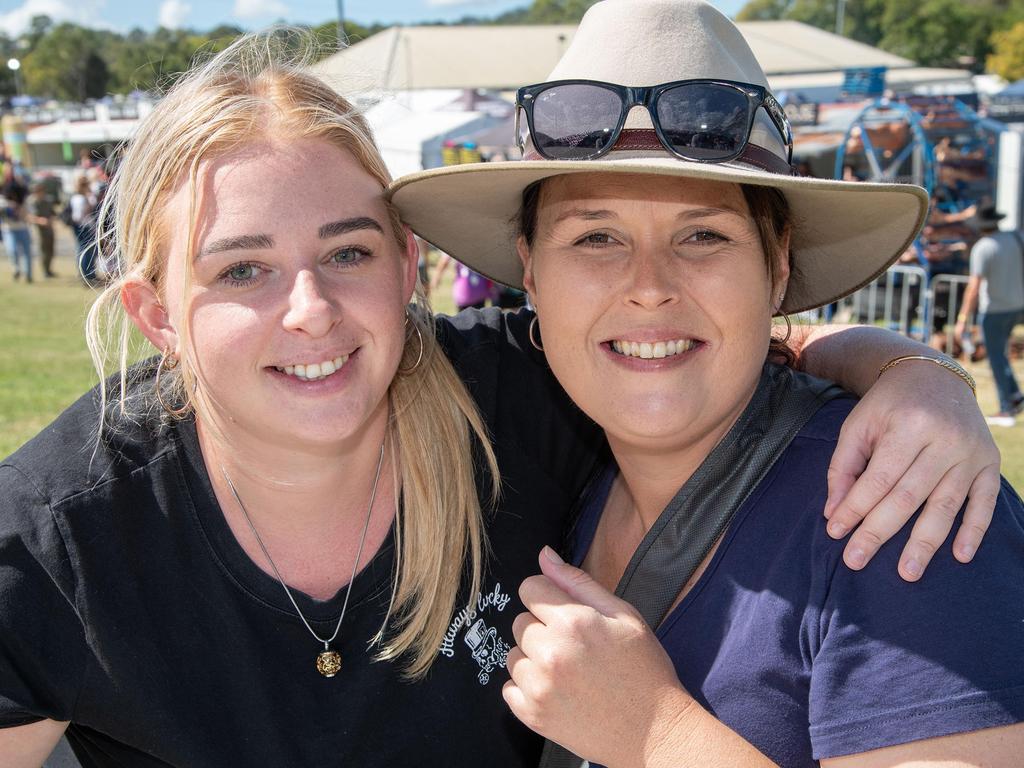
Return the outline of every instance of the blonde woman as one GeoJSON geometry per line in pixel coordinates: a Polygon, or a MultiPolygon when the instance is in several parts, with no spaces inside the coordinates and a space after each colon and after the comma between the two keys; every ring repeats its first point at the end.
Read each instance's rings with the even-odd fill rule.
{"type": "MultiPolygon", "coordinates": [[[[5,766],[38,766],[63,732],[85,765],[455,765],[526,766],[536,763],[541,741],[512,717],[500,696],[520,582],[536,570],[536,552],[560,539],[566,515],[603,447],[594,426],[573,407],[529,350],[528,317],[472,314],[432,324],[417,295],[417,245],[383,197],[389,178],[366,125],[346,101],[295,67],[276,64],[264,38],[245,40],[181,80],[146,120],[124,156],[101,219],[101,234],[118,254],[121,271],[90,313],[88,336],[100,372],[114,359],[119,370],[0,467],[0,751],[5,766]],[[129,368],[135,328],[160,357],[129,368]],[[493,505],[501,466],[500,504],[493,505]]],[[[921,384],[887,376],[866,423],[874,423],[921,384]]],[[[976,439],[964,449],[991,463],[991,444],[976,439]]],[[[973,426],[974,413],[951,407],[942,418],[973,426]]]]}

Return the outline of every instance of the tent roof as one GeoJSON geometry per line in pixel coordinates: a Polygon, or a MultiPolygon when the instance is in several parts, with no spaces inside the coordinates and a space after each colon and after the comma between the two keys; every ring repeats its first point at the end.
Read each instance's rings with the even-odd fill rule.
{"type": "Polygon", "coordinates": [[[860,42],[796,21],[760,21],[756,22],[741,22],[737,24],[768,77],[789,74],[830,72],[852,68],[885,66],[892,70],[915,66],[914,62],[860,42]]]}
{"type": "MultiPolygon", "coordinates": [[[[437,26],[391,27],[312,66],[314,71],[345,93],[369,89],[472,88],[513,89],[525,84],[544,81],[574,36],[576,25],[499,25],[491,26],[437,26]]],[[[853,67],[888,66],[891,70],[914,67],[912,61],[802,23],[791,21],[757,21],[737,24],[770,78],[774,75],[833,72],[853,67]]]]}
{"type": "Polygon", "coordinates": [[[77,143],[90,143],[119,142],[129,138],[139,123],[137,119],[130,120],[92,121],[59,121],[30,128],[26,133],[27,144],[59,144],[64,142],[77,143]]]}
{"type": "Polygon", "coordinates": [[[428,88],[466,88],[513,89],[528,83],[543,81],[562,54],[575,32],[575,25],[540,25],[536,26],[438,26],[392,27],[331,56],[313,66],[312,70],[343,92],[372,88],[401,90],[428,88]]]}
{"type": "Polygon", "coordinates": [[[449,133],[480,119],[483,113],[479,111],[466,111],[459,102],[463,91],[448,89],[403,92],[395,95],[384,95],[363,113],[371,127],[385,162],[394,177],[423,169],[422,152],[424,142],[449,133]]]}

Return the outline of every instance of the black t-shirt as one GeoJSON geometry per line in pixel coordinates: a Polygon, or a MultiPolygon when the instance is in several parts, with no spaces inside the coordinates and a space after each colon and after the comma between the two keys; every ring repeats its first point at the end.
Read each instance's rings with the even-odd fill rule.
{"type": "Polygon", "coordinates": [[[0,194],[9,202],[19,206],[23,205],[30,192],[27,186],[14,177],[0,185],[0,194]]]}
{"type": "Polygon", "coordinates": [[[6,182],[0,184],[0,194],[6,203],[2,212],[2,219],[7,224],[19,224],[24,222],[24,212],[23,207],[29,192],[27,187],[15,178],[12,178],[6,182]]]}
{"type": "MultiPolygon", "coordinates": [[[[604,445],[593,425],[571,404],[529,346],[525,330],[529,315],[510,316],[489,310],[439,322],[438,336],[477,400],[493,436],[503,480],[501,509],[488,515],[488,534],[493,550],[477,606],[470,616],[459,605],[427,679],[414,684],[402,680],[400,664],[372,662],[368,643],[381,627],[391,590],[395,552],[390,538],[356,579],[336,647],[343,665],[335,679],[322,678],[313,664],[320,647],[303,626],[279,585],[244,554],[219,510],[202,459],[193,422],[123,424],[95,450],[96,392],[87,394],[0,467],[0,726],[13,726],[45,718],[72,721],[66,735],[84,766],[326,766],[330,765],[535,766],[541,741],[513,718],[500,697],[512,621],[522,608],[516,592],[521,579],[537,571],[536,556],[543,545],[560,542],[565,518],[604,445]]],[[[321,636],[332,632],[345,596],[345,589],[324,603],[295,593],[303,612],[321,636]]]]}

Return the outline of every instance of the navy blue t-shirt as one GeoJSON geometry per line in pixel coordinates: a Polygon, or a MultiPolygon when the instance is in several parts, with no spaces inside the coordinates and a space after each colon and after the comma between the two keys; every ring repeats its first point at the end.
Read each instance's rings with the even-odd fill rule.
{"type": "MultiPolygon", "coordinates": [[[[897,573],[898,558],[909,535],[909,526],[884,546],[866,570],[854,573],[842,564],[843,543],[832,540],[825,532],[826,471],[842,424],[854,402],[845,398],[827,403],[805,426],[734,517],[705,573],[656,631],[684,686],[707,709],[782,766],[814,765],[817,759],[857,753],[922,739],[1024,721],[1024,506],[1004,479],[991,528],[972,565],[956,563],[947,540],[918,584],[905,583],[897,573]]],[[[592,488],[573,535],[574,560],[578,565],[586,555],[617,468],[612,465],[592,488]]]]}

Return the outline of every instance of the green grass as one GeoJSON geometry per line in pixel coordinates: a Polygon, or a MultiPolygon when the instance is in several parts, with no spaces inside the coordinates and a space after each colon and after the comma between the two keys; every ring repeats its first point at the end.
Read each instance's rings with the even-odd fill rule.
{"type": "Polygon", "coordinates": [[[72,274],[68,263],[61,272],[62,277],[45,281],[37,279],[35,284],[13,283],[9,269],[0,269],[0,386],[0,456],[5,456],[51,421],[57,414],[96,382],[83,334],[84,318],[94,293],[72,278],[62,276],[72,274]]]}
{"type": "MultiPolygon", "coordinates": [[[[52,280],[37,280],[32,286],[13,282],[6,260],[0,262],[0,425],[0,456],[6,456],[42,428],[97,381],[84,341],[83,324],[86,311],[95,294],[74,279],[69,244],[64,238],[55,267],[62,277],[52,280]]],[[[1018,489],[1024,489],[1024,422],[1012,428],[993,428],[996,441],[1002,453],[1002,471],[1018,489]]],[[[980,406],[987,414],[998,409],[989,366],[983,362],[969,367],[978,381],[980,406]]],[[[435,311],[452,312],[450,284],[453,270],[449,269],[446,279],[432,298],[435,311]]],[[[1024,361],[1016,364],[1019,378],[1024,382],[1024,361]]]]}
{"type": "MultiPolygon", "coordinates": [[[[1001,472],[1019,492],[1024,494],[1024,416],[1020,416],[1015,426],[1009,428],[991,427],[993,435],[1002,455],[1001,472]]],[[[967,363],[966,366],[976,380],[978,387],[978,399],[983,412],[989,414],[998,411],[998,400],[990,368],[986,360],[975,364],[967,363]]],[[[1017,379],[1024,387],[1024,361],[1016,360],[1013,365],[1017,379]]]]}

